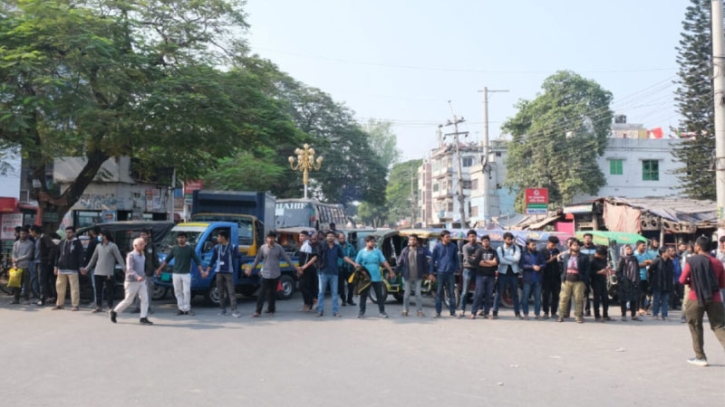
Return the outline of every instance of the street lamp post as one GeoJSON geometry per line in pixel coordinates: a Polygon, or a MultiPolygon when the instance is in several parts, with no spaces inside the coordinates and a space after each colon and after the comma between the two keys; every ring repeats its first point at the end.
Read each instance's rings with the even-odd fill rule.
{"type": "Polygon", "coordinates": [[[290,167],[294,171],[301,171],[303,174],[304,194],[304,198],[308,199],[308,192],[309,170],[320,170],[323,159],[321,156],[315,159],[315,152],[313,148],[311,148],[309,144],[304,144],[302,149],[296,149],[294,153],[298,155],[296,159],[297,163],[295,165],[295,157],[291,156],[289,158],[290,167]]]}

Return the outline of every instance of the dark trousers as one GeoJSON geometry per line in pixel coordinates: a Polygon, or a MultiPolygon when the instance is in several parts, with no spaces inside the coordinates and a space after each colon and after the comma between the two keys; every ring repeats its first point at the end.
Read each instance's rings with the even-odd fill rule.
{"type": "Polygon", "coordinates": [[[703,318],[705,313],[707,313],[710,325],[717,338],[725,350],[725,310],[722,302],[711,302],[706,305],[701,305],[696,301],[688,300],[685,307],[685,312],[687,323],[691,333],[694,353],[698,359],[707,359],[704,350],[704,341],[703,318]]]}
{"type": "MultiPolygon", "coordinates": [[[[619,295],[621,311],[623,317],[627,316],[626,315],[627,307],[627,301],[630,305],[631,316],[634,317],[639,308],[639,304],[640,294],[638,290],[634,289],[633,284],[629,284],[631,290],[620,289],[619,295]]],[[[620,281],[620,287],[626,282],[620,281]]]]}
{"type": "Polygon", "coordinates": [[[676,282],[673,287],[673,292],[670,298],[670,309],[674,310],[677,308],[682,306],[682,302],[684,294],[684,286],[678,282],[676,282]]]}
{"type": "Polygon", "coordinates": [[[558,305],[560,297],[561,285],[561,280],[558,278],[550,278],[548,279],[544,279],[542,286],[543,299],[542,303],[543,307],[543,312],[546,316],[547,314],[556,315],[557,313],[558,305]]]}
{"type": "Polygon", "coordinates": [[[514,310],[517,317],[520,313],[519,309],[518,284],[518,275],[513,273],[509,274],[505,274],[499,273],[498,280],[498,290],[495,299],[493,311],[494,315],[497,315],[502,299],[502,297],[507,287],[509,288],[513,301],[514,310]]]}
{"type": "Polygon", "coordinates": [[[276,301],[277,289],[280,279],[279,277],[271,279],[261,278],[261,285],[258,296],[257,301],[256,309],[256,313],[261,313],[262,311],[265,299],[268,301],[268,312],[272,313],[276,312],[276,308],[275,301],[276,301]]]}
{"type": "Polygon", "coordinates": [[[216,275],[216,283],[219,294],[220,303],[220,307],[222,310],[226,310],[226,300],[229,299],[231,311],[234,312],[237,308],[236,298],[236,294],[233,275],[232,273],[224,273],[218,272],[216,275]]]}
{"type": "Polygon", "coordinates": [[[649,298],[651,294],[649,288],[649,282],[646,280],[641,280],[639,288],[639,295],[640,295],[638,304],[641,309],[646,310],[650,309],[650,303],[649,298]]]}
{"type": "Polygon", "coordinates": [[[485,276],[477,275],[476,278],[474,298],[471,315],[476,315],[477,312],[483,308],[484,312],[484,315],[488,315],[493,304],[493,293],[495,281],[495,276],[485,276]]]}
{"type": "Polygon", "coordinates": [[[30,273],[29,268],[21,268],[21,287],[17,287],[12,290],[14,298],[14,302],[18,302],[22,294],[24,301],[29,301],[30,289],[29,290],[30,278],[30,273]],[[24,291],[23,288],[27,288],[24,291]]]}
{"type": "Polygon", "coordinates": [[[347,302],[352,302],[353,300],[354,289],[354,285],[348,283],[348,279],[352,273],[347,271],[345,272],[341,272],[338,279],[338,292],[340,297],[343,304],[347,302]],[[345,290],[345,285],[347,285],[347,290],[345,290]]]}
{"type": "Polygon", "coordinates": [[[317,297],[318,284],[317,277],[317,271],[312,268],[310,269],[304,270],[302,275],[300,278],[300,290],[302,294],[304,306],[305,305],[312,307],[314,299],[318,298],[317,297]]]}
{"type": "Polygon", "coordinates": [[[380,313],[385,313],[385,305],[382,300],[383,296],[383,282],[371,282],[371,285],[364,290],[364,291],[360,293],[360,297],[359,312],[362,316],[366,311],[366,304],[369,293],[371,289],[374,289],[378,300],[378,307],[380,313]]]}
{"type": "Polygon", "coordinates": [[[609,296],[607,290],[606,284],[606,280],[602,278],[595,277],[592,279],[591,290],[593,293],[593,297],[594,313],[596,318],[599,318],[601,316],[608,317],[609,300],[609,296]],[[600,314],[600,303],[602,307],[602,314],[600,314]]]}
{"type": "Polygon", "coordinates": [[[115,280],[113,276],[94,275],[93,277],[95,282],[95,288],[96,308],[102,308],[102,304],[104,296],[104,287],[105,289],[105,296],[108,309],[113,309],[113,305],[115,296],[115,280]]]}

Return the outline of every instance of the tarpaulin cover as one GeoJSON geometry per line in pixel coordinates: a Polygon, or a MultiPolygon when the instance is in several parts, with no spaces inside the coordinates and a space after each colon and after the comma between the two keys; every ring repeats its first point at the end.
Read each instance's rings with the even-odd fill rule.
{"type": "Polygon", "coordinates": [[[605,224],[608,230],[631,233],[639,233],[641,227],[640,225],[641,211],[637,209],[624,205],[616,206],[605,201],[603,216],[605,224]]]}

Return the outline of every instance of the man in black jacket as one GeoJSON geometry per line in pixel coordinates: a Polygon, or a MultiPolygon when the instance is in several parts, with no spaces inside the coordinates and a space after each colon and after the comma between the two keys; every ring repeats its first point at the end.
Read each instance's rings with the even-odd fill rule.
{"type": "Polygon", "coordinates": [[[648,269],[648,279],[653,295],[652,313],[655,320],[659,319],[659,312],[661,307],[661,312],[662,320],[668,320],[668,314],[669,298],[672,294],[674,283],[674,266],[673,262],[674,252],[674,247],[661,247],[659,250],[659,256],[653,262],[648,269]]]}
{"type": "Polygon", "coordinates": [[[79,272],[83,264],[84,256],[84,249],[79,239],[75,235],[75,228],[71,226],[65,228],[66,238],[60,241],[56,257],[54,274],[58,277],[56,283],[56,289],[58,294],[56,304],[53,310],[58,310],[64,308],[65,297],[68,283],[70,284],[71,292],[72,311],[78,311],[80,302],[79,279],[79,272]]]}
{"type": "Polygon", "coordinates": [[[546,246],[541,253],[546,262],[543,273],[542,289],[543,299],[542,303],[543,307],[543,319],[548,319],[557,315],[557,311],[561,286],[561,268],[557,258],[560,253],[558,247],[560,240],[555,236],[550,236],[546,246]]]}
{"type": "MultiPolygon", "coordinates": [[[[85,251],[85,256],[83,264],[89,264],[97,246],[100,232],[100,226],[95,226],[88,231],[89,241],[87,247],[85,251]]],[[[94,276],[94,268],[87,270],[87,272],[90,278],[93,289],[93,300],[88,307],[95,308],[96,304],[96,288],[94,276]]]]}
{"type": "Polygon", "coordinates": [[[589,256],[580,253],[580,244],[578,240],[572,240],[569,247],[569,251],[561,255],[562,271],[561,275],[562,287],[561,296],[559,306],[559,315],[558,322],[563,322],[566,315],[569,311],[567,308],[572,295],[574,304],[576,323],[583,323],[584,295],[590,274],[590,263],[589,256]]]}

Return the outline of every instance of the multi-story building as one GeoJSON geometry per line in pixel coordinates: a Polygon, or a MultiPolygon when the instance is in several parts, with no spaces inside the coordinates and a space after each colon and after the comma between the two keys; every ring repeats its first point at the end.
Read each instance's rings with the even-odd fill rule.
{"type": "Polygon", "coordinates": [[[511,191],[503,186],[506,180],[506,142],[502,140],[496,140],[491,142],[491,146],[488,165],[484,174],[483,164],[480,161],[471,168],[471,178],[472,190],[470,220],[470,225],[484,225],[490,222],[492,217],[510,216],[515,213],[514,208],[516,191],[511,191]],[[486,197],[483,188],[483,182],[486,175],[489,179],[489,219],[486,221],[483,216],[483,208],[486,197]]]}

